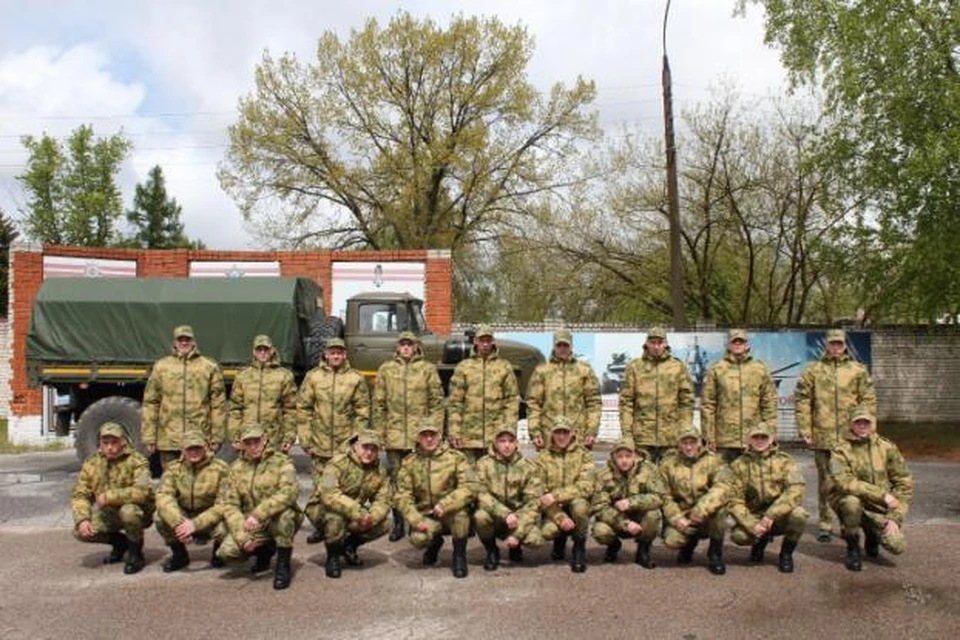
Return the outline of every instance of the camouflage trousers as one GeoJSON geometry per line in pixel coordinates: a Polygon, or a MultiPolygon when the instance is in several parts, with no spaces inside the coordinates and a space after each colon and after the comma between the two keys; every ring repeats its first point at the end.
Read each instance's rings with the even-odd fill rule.
{"type": "Polygon", "coordinates": [[[656,509],[627,515],[622,515],[613,522],[598,520],[594,523],[592,534],[595,540],[602,545],[611,545],[616,538],[634,538],[627,530],[627,526],[630,521],[637,522],[641,525],[642,531],[636,538],[640,541],[653,541],[661,531],[662,516],[660,510],[656,509]]]}
{"type": "Polygon", "coordinates": [[[329,511],[323,514],[324,538],[328,544],[338,544],[344,541],[349,534],[353,534],[361,544],[365,544],[383,536],[390,532],[392,523],[389,519],[385,518],[377,522],[369,529],[361,530],[357,527],[356,521],[349,521],[341,515],[329,511]]]}
{"type": "Polygon", "coordinates": [[[126,504],[120,507],[106,507],[94,511],[90,519],[95,535],[90,538],[81,537],[75,527],[73,534],[78,541],[105,544],[110,544],[110,534],[122,532],[130,542],[135,543],[143,542],[143,531],[150,526],[152,513],[143,510],[140,506],[133,504],[126,504]]]}
{"type": "MultiPolygon", "coordinates": [[[[806,510],[801,507],[795,507],[790,513],[774,521],[768,537],[783,535],[786,541],[797,542],[801,536],[809,516],[806,510]]],[[[731,531],[731,539],[737,546],[744,546],[753,545],[759,541],[752,531],[738,524],[731,531]]],[[[751,514],[756,518],[758,523],[763,516],[763,512],[751,514]]]]}
{"type": "Polygon", "coordinates": [[[445,513],[441,520],[428,516],[424,517],[423,521],[427,523],[429,529],[425,532],[419,531],[416,526],[411,525],[408,537],[412,545],[419,549],[425,548],[435,537],[449,534],[455,539],[467,539],[470,531],[470,517],[467,510],[460,510],[452,513],[445,513]]]}
{"type": "MultiPolygon", "coordinates": [[[[208,528],[196,530],[193,537],[196,542],[203,542],[212,539],[218,542],[222,541],[226,534],[226,528],[222,520],[215,523],[208,528]]],[[[154,519],[157,531],[161,536],[167,545],[172,545],[178,542],[174,530],[176,525],[170,525],[163,520],[157,513],[154,519]]],[[[194,519],[203,512],[190,512],[185,510],[183,513],[186,519],[194,519]]]]}
{"type": "Polygon", "coordinates": [[[413,451],[412,449],[388,449],[386,452],[386,470],[392,486],[395,492],[397,488],[399,470],[403,459],[413,451]]]}
{"type": "MultiPolygon", "coordinates": [[[[273,541],[278,548],[292,548],[294,537],[302,521],[303,515],[298,509],[288,508],[276,516],[265,522],[261,528],[251,534],[251,538],[262,543],[273,541]]],[[[243,558],[247,555],[231,532],[224,539],[216,555],[224,560],[243,558]]]]}
{"type": "Polygon", "coordinates": [[[725,536],[727,514],[725,510],[721,510],[698,527],[692,527],[685,533],[680,531],[669,524],[664,527],[663,538],[665,546],[672,549],[678,549],[684,546],[692,539],[698,539],[708,538],[712,540],[723,540],[725,536]]]}
{"type": "Polygon", "coordinates": [[[520,517],[517,528],[513,530],[508,529],[504,518],[500,518],[485,509],[479,508],[474,514],[474,521],[477,535],[481,541],[489,542],[495,539],[504,539],[512,535],[516,537],[524,546],[535,547],[540,546],[544,541],[541,531],[534,521],[520,517]]]}
{"type": "Polygon", "coordinates": [[[863,502],[855,496],[847,495],[835,499],[833,503],[840,518],[844,536],[857,534],[860,528],[879,540],[880,544],[892,554],[899,555],[905,551],[906,546],[905,537],[901,526],[900,533],[893,535],[884,535],[883,531],[887,518],[885,514],[874,511],[864,507],[863,502]]]}
{"type": "Polygon", "coordinates": [[[548,541],[553,540],[563,532],[554,520],[558,512],[562,512],[573,520],[575,524],[575,530],[564,534],[579,537],[585,538],[588,532],[591,510],[591,506],[588,500],[581,498],[576,498],[563,505],[552,506],[545,511],[543,524],[541,530],[543,538],[548,541]]]}
{"type": "Polygon", "coordinates": [[[833,482],[830,470],[831,451],[818,449],[814,451],[814,459],[817,471],[818,489],[818,512],[819,518],[818,529],[827,531],[831,530],[834,518],[833,514],[829,501],[833,488],[833,482]]]}

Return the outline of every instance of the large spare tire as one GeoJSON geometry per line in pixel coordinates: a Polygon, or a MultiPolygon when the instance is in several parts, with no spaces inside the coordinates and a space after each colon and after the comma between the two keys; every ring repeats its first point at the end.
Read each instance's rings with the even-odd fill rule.
{"type": "Polygon", "coordinates": [[[323,353],[328,339],[334,337],[343,337],[344,331],[343,321],[339,317],[333,316],[322,318],[317,318],[310,326],[310,331],[305,341],[305,348],[309,367],[315,367],[322,361],[323,353]]]}
{"type": "Polygon", "coordinates": [[[98,450],[99,442],[99,430],[102,424],[109,422],[115,422],[123,426],[133,446],[143,453],[146,453],[141,441],[141,404],[136,400],[121,396],[111,396],[99,400],[87,407],[80,417],[75,430],[75,447],[78,458],[84,460],[98,450]]]}

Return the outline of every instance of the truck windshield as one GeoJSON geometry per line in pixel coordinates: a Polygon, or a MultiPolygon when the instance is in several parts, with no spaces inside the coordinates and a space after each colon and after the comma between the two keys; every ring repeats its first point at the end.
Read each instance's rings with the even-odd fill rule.
{"type": "Polygon", "coordinates": [[[380,302],[366,303],[360,306],[359,329],[361,333],[395,333],[407,330],[419,333],[423,330],[424,324],[422,312],[422,305],[418,302],[403,304],[380,302]]]}

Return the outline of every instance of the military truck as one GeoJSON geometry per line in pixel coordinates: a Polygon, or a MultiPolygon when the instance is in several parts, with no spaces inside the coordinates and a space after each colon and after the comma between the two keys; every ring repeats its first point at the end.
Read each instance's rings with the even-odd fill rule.
{"type": "MultiPolygon", "coordinates": [[[[125,426],[136,446],[140,447],[141,400],[153,361],[171,350],[173,326],[190,323],[195,329],[199,351],[220,363],[228,390],[237,372],[250,362],[252,338],[259,333],[271,335],[283,365],[292,369],[298,381],[320,360],[327,339],[335,335],[345,339],[350,363],[372,381],[380,364],[393,357],[398,332],[409,329],[421,336],[425,357],[438,365],[445,387],[457,362],[471,354],[473,336],[468,334],[446,338],[429,332],[424,321],[422,300],[408,294],[379,292],[350,297],[344,319],[324,315],[322,287],[308,278],[161,278],[139,279],[62,278],[46,280],[35,298],[26,345],[27,371],[31,384],[52,386],[63,401],[57,405],[57,429],[65,434],[74,423],[76,450],[81,459],[96,450],[99,426],[108,419],[125,426]]],[[[544,358],[534,346],[499,340],[500,353],[514,364],[522,392],[535,366],[544,358]]]]}

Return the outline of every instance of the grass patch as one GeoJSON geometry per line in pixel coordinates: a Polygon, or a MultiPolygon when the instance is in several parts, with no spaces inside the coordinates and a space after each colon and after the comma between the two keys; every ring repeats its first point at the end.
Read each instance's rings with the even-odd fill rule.
{"type": "Polygon", "coordinates": [[[10,444],[8,436],[7,419],[0,419],[0,454],[10,454],[31,452],[54,451],[62,450],[67,447],[63,442],[57,441],[50,442],[43,444],[10,444]]]}
{"type": "Polygon", "coordinates": [[[907,459],[930,459],[954,461],[960,461],[960,423],[948,422],[933,423],[913,422],[908,423],[898,422],[882,422],[879,426],[880,434],[896,443],[907,459]]]}

